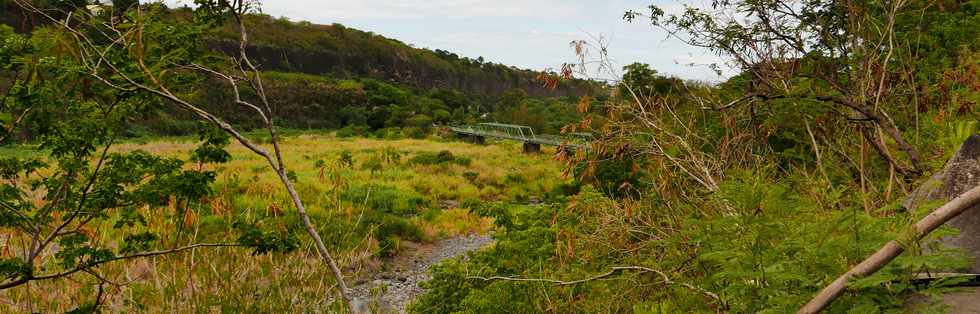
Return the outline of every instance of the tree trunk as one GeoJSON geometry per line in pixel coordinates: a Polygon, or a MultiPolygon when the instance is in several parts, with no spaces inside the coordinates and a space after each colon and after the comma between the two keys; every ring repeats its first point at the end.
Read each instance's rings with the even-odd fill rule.
{"type": "MultiPolygon", "coordinates": [[[[798,314],[819,312],[828,306],[831,302],[842,294],[846,288],[847,283],[853,278],[861,278],[874,273],[882,268],[904,251],[904,247],[896,240],[891,240],[872,255],[835,280],[821,291],[808,303],[798,310],[798,314]]],[[[948,221],[980,203],[980,186],[977,186],[952,200],[934,211],[914,225],[914,235],[910,240],[918,241],[948,221]]]]}
{"type": "Polygon", "coordinates": [[[896,171],[905,176],[909,176],[910,171],[891,155],[883,140],[873,125],[862,125],[860,127],[862,135],[872,146],[878,155],[892,166],[893,166],[896,171]]]}
{"type": "Polygon", "coordinates": [[[343,274],[335,261],[325,246],[323,241],[312,222],[300,198],[282,165],[280,165],[280,168],[276,170],[279,177],[286,188],[304,224],[306,231],[313,239],[318,253],[323,261],[328,264],[338,284],[341,296],[345,305],[352,314],[354,310],[348,292],[348,288],[343,278],[343,274]]]}
{"type": "Polygon", "coordinates": [[[905,140],[901,132],[891,121],[887,116],[882,119],[877,121],[879,125],[888,136],[892,138],[903,152],[906,154],[910,161],[914,172],[921,172],[922,168],[920,156],[918,152],[909,142],[905,140]]]}

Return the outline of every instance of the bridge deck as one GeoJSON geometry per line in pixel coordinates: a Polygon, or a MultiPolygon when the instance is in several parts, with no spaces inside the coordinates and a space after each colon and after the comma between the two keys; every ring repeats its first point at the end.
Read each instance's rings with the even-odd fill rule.
{"type": "Polygon", "coordinates": [[[454,126],[448,127],[454,132],[459,134],[488,137],[513,140],[543,145],[558,146],[564,146],[577,149],[586,149],[586,145],[582,141],[559,136],[549,135],[535,135],[528,126],[510,125],[495,123],[486,123],[474,126],[454,126]]]}

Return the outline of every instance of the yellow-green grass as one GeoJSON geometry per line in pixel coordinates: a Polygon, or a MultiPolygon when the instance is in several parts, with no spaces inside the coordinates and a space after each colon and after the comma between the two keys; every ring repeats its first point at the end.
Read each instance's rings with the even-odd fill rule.
{"type": "MultiPolygon", "coordinates": [[[[541,196],[565,180],[561,176],[561,165],[547,153],[530,155],[520,153],[520,143],[502,142],[483,146],[435,139],[378,140],[359,138],[335,138],[331,134],[310,134],[283,138],[284,160],[297,179],[297,188],[320,230],[324,230],[337,258],[349,276],[358,276],[377,257],[379,243],[371,233],[345,233],[345,229],[332,228],[331,224],[363,227],[362,220],[374,210],[369,203],[343,197],[345,191],[360,188],[370,194],[386,189],[394,195],[420,197],[426,201],[403,218],[424,232],[423,241],[472,232],[483,233],[493,228],[492,220],[474,215],[466,208],[440,209],[443,205],[454,206],[467,200],[517,202],[541,196]],[[469,158],[470,164],[419,165],[408,162],[415,154],[448,151],[455,156],[469,158]],[[385,164],[379,172],[364,168],[372,158],[379,158],[385,150],[403,152],[400,162],[385,164]],[[343,151],[351,152],[354,167],[342,167],[338,161],[343,151]]],[[[112,312],[267,312],[320,311],[328,309],[327,301],[335,292],[334,282],[315,254],[304,234],[300,233],[302,248],[296,252],[254,255],[246,248],[203,248],[178,254],[109,263],[97,268],[98,274],[115,283],[105,285],[105,310],[112,312]]],[[[234,144],[228,148],[234,159],[226,164],[207,166],[218,173],[214,196],[197,205],[178,229],[173,207],[160,209],[140,209],[149,220],[146,229],[162,234],[162,246],[201,242],[233,242],[236,236],[230,225],[236,221],[277,221],[265,228],[290,228],[286,224],[268,217],[296,215],[278,179],[263,160],[240,145],[234,144]],[[182,228],[180,239],[172,233],[182,228]]],[[[71,278],[38,282],[0,292],[0,312],[55,312],[68,310],[93,299],[96,294],[93,275],[79,273],[71,278]]],[[[113,150],[119,152],[142,150],[161,155],[186,158],[197,144],[187,139],[163,139],[145,143],[117,144],[113,150]]],[[[107,223],[84,230],[101,243],[116,246],[124,232],[133,229],[115,230],[107,223]]],[[[0,253],[10,256],[30,240],[10,230],[2,230],[0,253]]],[[[51,260],[52,251],[40,260],[51,260]]],[[[45,265],[53,270],[58,268],[50,263],[45,265]]]]}

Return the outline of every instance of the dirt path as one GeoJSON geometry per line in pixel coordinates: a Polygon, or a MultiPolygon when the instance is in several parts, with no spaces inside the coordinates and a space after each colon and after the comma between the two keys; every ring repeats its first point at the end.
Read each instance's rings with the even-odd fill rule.
{"type": "Polygon", "coordinates": [[[462,236],[441,240],[429,245],[422,245],[413,250],[403,253],[388,263],[388,271],[380,272],[372,276],[358,281],[351,289],[352,297],[355,309],[361,313],[404,313],[409,303],[424,290],[418,285],[430,278],[428,271],[430,267],[446,259],[465,254],[467,252],[479,249],[491,244],[492,240],[488,235],[475,235],[462,236]]]}

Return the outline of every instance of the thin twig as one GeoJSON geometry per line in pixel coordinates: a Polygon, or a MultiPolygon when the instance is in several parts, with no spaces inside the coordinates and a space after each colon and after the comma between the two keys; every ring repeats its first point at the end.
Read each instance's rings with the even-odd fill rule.
{"type": "Polygon", "coordinates": [[[18,286],[33,281],[52,279],[64,277],[79,272],[86,271],[96,266],[114,261],[144,257],[149,257],[170,254],[201,247],[239,247],[244,245],[232,243],[201,243],[186,246],[163,250],[142,252],[126,255],[117,256],[105,259],[83,263],[72,269],[50,274],[36,276],[22,277],[10,282],[0,283],[0,290],[18,286]]]}
{"type": "Polygon", "coordinates": [[[723,305],[727,304],[721,297],[714,293],[693,285],[686,283],[679,283],[672,280],[663,272],[655,269],[641,266],[614,266],[607,272],[581,279],[566,281],[543,278],[523,278],[507,276],[494,276],[490,277],[472,276],[468,276],[467,279],[475,279],[485,281],[504,281],[527,282],[543,282],[550,283],[556,286],[574,285],[609,277],[619,272],[627,270],[637,271],[641,273],[648,273],[650,272],[658,274],[662,279],[664,283],[668,285],[677,284],[692,290],[703,294],[717,301],[723,305]]]}

